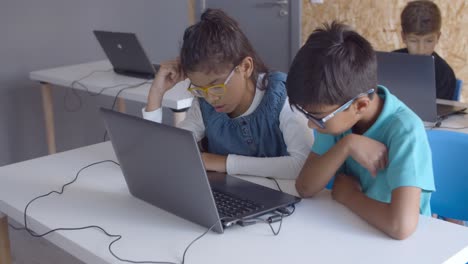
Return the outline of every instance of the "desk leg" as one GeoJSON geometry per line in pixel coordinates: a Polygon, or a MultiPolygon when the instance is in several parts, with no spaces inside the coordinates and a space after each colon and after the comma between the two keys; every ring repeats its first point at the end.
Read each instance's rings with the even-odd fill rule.
{"type": "Polygon", "coordinates": [[[55,131],[54,124],[53,101],[51,85],[47,83],[41,83],[41,89],[43,104],[43,108],[45,120],[46,136],[48,147],[48,151],[50,155],[56,153],[55,131]]]}
{"type": "Polygon", "coordinates": [[[11,264],[11,253],[9,236],[8,229],[8,220],[7,216],[1,213],[0,214],[0,264],[11,264]]]}
{"type": "Polygon", "coordinates": [[[126,111],[126,106],[125,99],[121,97],[120,97],[118,98],[117,99],[117,110],[122,113],[125,113],[126,111]]]}
{"type": "Polygon", "coordinates": [[[186,110],[187,112],[188,108],[180,110],[172,110],[173,114],[173,126],[177,126],[179,122],[180,122],[185,119],[186,115],[186,110]]]}

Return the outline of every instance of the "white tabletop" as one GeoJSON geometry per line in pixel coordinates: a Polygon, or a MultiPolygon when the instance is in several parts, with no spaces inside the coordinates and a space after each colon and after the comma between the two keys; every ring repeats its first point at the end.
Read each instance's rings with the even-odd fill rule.
{"type": "MultiPolygon", "coordinates": [[[[252,225],[244,228],[236,226],[222,234],[210,232],[189,250],[186,260],[187,264],[233,263],[441,263],[454,256],[448,263],[465,263],[468,259],[468,228],[426,217],[421,217],[417,230],[411,237],[403,241],[392,240],[331,199],[328,191],[323,191],[317,197],[300,201],[294,214],[284,220],[279,236],[273,236],[268,226],[264,224],[252,225]]],[[[121,257],[134,260],[161,260],[179,262],[186,245],[206,229],[179,218],[139,200],[129,194],[120,169],[113,164],[107,163],[92,167],[82,172],[78,181],[69,187],[62,196],[55,195],[35,202],[28,211],[30,227],[38,233],[58,227],[78,227],[92,224],[101,226],[111,233],[123,235],[123,239],[115,244],[114,251],[121,257]]],[[[28,201],[53,189],[57,190],[66,182],[72,179],[80,168],[97,161],[115,158],[111,145],[107,142],[6,166],[0,168],[0,210],[21,223],[24,208],[28,201]]],[[[107,247],[112,240],[97,230],[56,232],[48,236],[49,240],[86,263],[120,263],[109,254],[107,247]]],[[[291,193],[295,193],[293,181],[279,181],[283,189],[291,193]]],[[[243,177],[274,188],[274,183],[266,179],[254,177],[243,177]]]]}
{"type": "MultiPolygon", "coordinates": [[[[79,82],[85,84],[86,88],[79,85],[74,85],[73,87],[80,90],[84,90],[88,89],[89,92],[97,93],[102,91],[104,95],[114,96],[118,93],[120,89],[145,82],[146,80],[137,78],[129,77],[117,74],[112,71],[112,66],[108,60],[93,62],[49,69],[36,71],[30,73],[30,79],[38,81],[66,87],[71,87],[72,83],[85,77],[87,77],[79,82]],[[103,88],[114,86],[121,85],[117,87],[103,90],[103,88]]],[[[193,99],[193,97],[186,89],[189,84],[185,81],[178,84],[166,93],[163,99],[163,106],[169,108],[178,110],[190,107],[193,99]]],[[[119,95],[123,98],[140,102],[146,103],[149,89],[152,81],[148,79],[148,83],[135,88],[125,90],[119,95]]]]}
{"type": "MultiPolygon", "coordinates": [[[[468,133],[468,114],[464,113],[462,113],[458,114],[452,115],[443,120],[442,120],[440,128],[434,128],[436,129],[440,129],[447,130],[464,133],[468,133]]],[[[437,99],[437,103],[445,104],[450,105],[465,107],[468,109],[468,105],[460,102],[447,100],[437,99]]]]}

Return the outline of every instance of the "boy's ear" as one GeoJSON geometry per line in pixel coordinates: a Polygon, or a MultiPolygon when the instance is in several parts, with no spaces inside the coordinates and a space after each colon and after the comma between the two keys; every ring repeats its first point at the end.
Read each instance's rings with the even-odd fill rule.
{"type": "Polygon", "coordinates": [[[252,57],[248,56],[242,60],[242,61],[239,66],[239,70],[243,73],[245,78],[248,79],[250,78],[253,72],[253,68],[254,66],[252,57]]]}
{"type": "Polygon", "coordinates": [[[367,96],[363,96],[365,97],[358,98],[354,103],[356,113],[359,114],[363,113],[369,106],[370,104],[370,98],[367,96]]]}

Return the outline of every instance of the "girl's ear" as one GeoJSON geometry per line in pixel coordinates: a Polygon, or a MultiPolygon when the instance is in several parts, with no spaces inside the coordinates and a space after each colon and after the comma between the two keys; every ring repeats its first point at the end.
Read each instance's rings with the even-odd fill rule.
{"type": "Polygon", "coordinates": [[[249,79],[251,76],[253,72],[253,68],[254,66],[252,57],[248,56],[246,57],[245,57],[239,65],[238,70],[242,73],[243,73],[245,79],[249,79]]]}

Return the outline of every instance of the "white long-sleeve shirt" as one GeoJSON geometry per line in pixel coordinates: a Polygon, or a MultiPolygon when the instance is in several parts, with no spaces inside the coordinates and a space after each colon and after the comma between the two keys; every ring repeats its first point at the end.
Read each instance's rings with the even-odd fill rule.
{"type": "MultiPolygon", "coordinates": [[[[307,119],[300,113],[292,111],[287,98],[279,115],[280,123],[279,127],[282,132],[289,156],[273,157],[258,157],[244,156],[232,154],[228,154],[226,167],[228,174],[239,174],[272,177],[283,179],[295,179],[298,175],[309,153],[314,140],[313,135],[313,131],[308,128],[307,123],[307,119]]],[[[205,135],[205,128],[199,104],[198,99],[194,98],[192,105],[187,112],[186,118],[176,125],[179,127],[193,132],[197,141],[200,141],[205,135]]],[[[259,105],[266,91],[259,90],[257,85],[256,92],[252,103],[246,112],[237,118],[251,114],[259,105]]],[[[162,120],[162,108],[147,113],[143,107],[142,114],[145,119],[160,123],[162,120]]]]}

